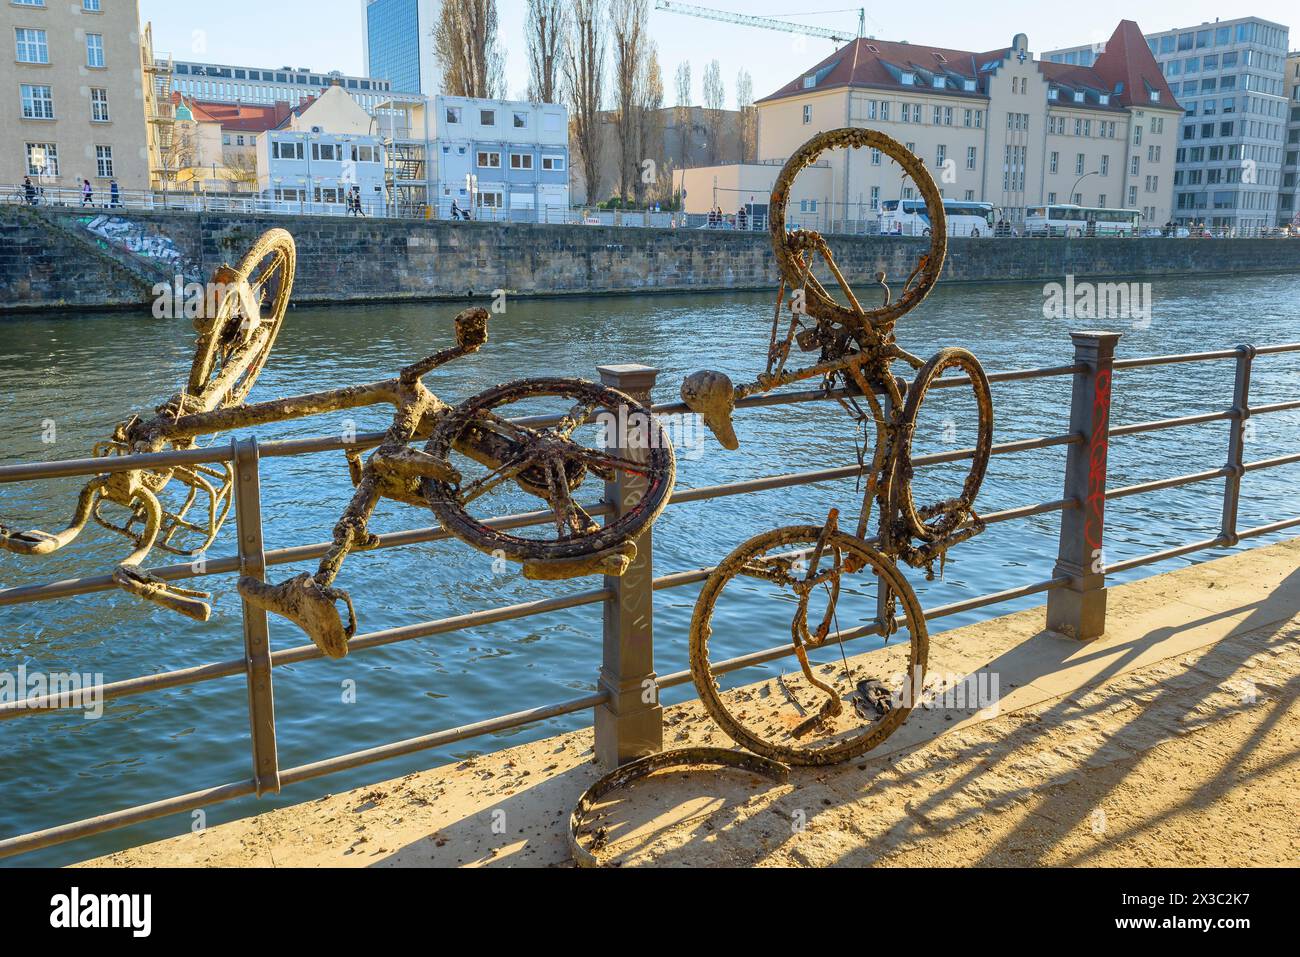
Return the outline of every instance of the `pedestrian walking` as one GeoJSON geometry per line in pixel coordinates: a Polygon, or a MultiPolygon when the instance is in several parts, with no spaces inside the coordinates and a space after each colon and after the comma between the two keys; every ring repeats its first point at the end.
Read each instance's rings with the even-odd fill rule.
{"type": "Polygon", "coordinates": [[[83,179],[82,194],[82,207],[93,205],[93,189],[88,179],[83,179]]]}
{"type": "Polygon", "coordinates": [[[29,177],[25,177],[24,182],[24,192],[27,204],[33,206],[37,205],[37,192],[35,187],[29,177]]]}
{"type": "Polygon", "coordinates": [[[115,179],[110,182],[110,208],[116,208],[120,206],[120,190],[118,184],[115,179]]]}

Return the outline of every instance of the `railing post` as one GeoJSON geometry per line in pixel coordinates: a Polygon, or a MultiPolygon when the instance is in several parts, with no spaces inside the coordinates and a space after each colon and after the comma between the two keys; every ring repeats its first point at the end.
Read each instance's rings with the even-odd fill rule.
{"type": "MultiPolygon", "coordinates": [[[[662,711],[654,668],[653,625],[653,579],[652,530],[646,530],[637,541],[637,556],[621,577],[607,576],[604,583],[614,596],[604,604],[603,657],[597,686],[608,694],[608,700],[595,709],[595,752],[600,765],[612,768],[663,749],[662,711]]],[[[640,365],[599,366],[602,383],[626,393],[648,406],[658,370],[640,365]]],[[[644,493],[646,479],[617,471],[615,480],[606,484],[606,502],[614,509],[610,521],[635,505],[644,493]]],[[[607,441],[619,455],[635,459],[647,457],[648,450],[632,439],[647,433],[621,424],[607,430],[607,441]]]]}
{"type": "MultiPolygon", "coordinates": [[[[259,797],[267,793],[279,793],[280,787],[267,612],[243,601],[243,621],[250,724],[256,792],[259,797]]],[[[232,440],[235,470],[235,504],[241,574],[264,580],[266,567],[262,529],[258,446],[255,438],[232,440]]]]}
{"type": "Polygon", "coordinates": [[[1225,484],[1221,531],[1221,536],[1226,547],[1233,547],[1240,542],[1237,530],[1238,511],[1243,470],[1245,435],[1250,414],[1250,390],[1252,366],[1257,350],[1253,345],[1242,344],[1237,347],[1237,354],[1228,455],[1226,467],[1229,471],[1225,484]]]}
{"type": "Polygon", "coordinates": [[[1081,435],[1084,441],[1068,446],[1063,497],[1076,501],[1080,507],[1062,511],[1058,557],[1053,575],[1069,577],[1069,583],[1048,593],[1047,628],[1080,640],[1092,640],[1105,634],[1106,604],[1104,536],[1108,445],[1114,351],[1121,334],[1105,332],[1071,332],[1075,348],[1075,363],[1083,367],[1074,376],[1069,432],[1081,435]]]}

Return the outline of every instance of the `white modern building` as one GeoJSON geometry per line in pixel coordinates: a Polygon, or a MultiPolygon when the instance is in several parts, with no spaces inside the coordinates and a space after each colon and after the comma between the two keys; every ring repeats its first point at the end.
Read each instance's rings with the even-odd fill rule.
{"type": "Polygon", "coordinates": [[[388,81],[366,77],[347,76],[338,71],[322,73],[305,68],[281,67],[275,70],[191,61],[175,61],[172,68],[174,90],[190,98],[214,102],[257,104],[272,104],[282,101],[294,107],[306,100],[320,95],[332,85],[342,86],[362,107],[372,111],[381,103],[390,98],[396,88],[388,81]]]}
{"type": "Polygon", "coordinates": [[[434,158],[439,214],[446,215],[453,201],[464,210],[517,212],[553,210],[567,212],[570,200],[569,183],[568,118],[566,107],[558,104],[536,104],[525,101],[490,100],[440,95],[434,98],[435,124],[434,158]]]}
{"type": "MultiPolygon", "coordinates": [[[[1178,133],[1174,177],[1174,218],[1177,223],[1254,229],[1272,226],[1281,215],[1279,203],[1289,105],[1285,77],[1288,42],[1288,27],[1255,17],[1245,17],[1145,34],[1145,39],[1173,94],[1185,110],[1178,133]]],[[[1055,64],[1088,67],[1106,52],[1106,43],[1050,51],[1044,57],[1055,64]]]]}

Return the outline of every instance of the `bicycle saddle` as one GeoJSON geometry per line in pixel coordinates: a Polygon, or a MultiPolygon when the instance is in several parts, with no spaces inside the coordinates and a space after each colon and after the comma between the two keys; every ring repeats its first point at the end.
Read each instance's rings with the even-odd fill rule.
{"type": "Polygon", "coordinates": [[[735,392],[731,379],[724,373],[706,370],[692,374],[684,380],[681,389],[682,399],[691,410],[702,417],[705,423],[723,447],[729,450],[738,450],[739,443],[732,424],[732,416],[735,406],[735,392]]]}
{"type": "Polygon", "coordinates": [[[352,603],[346,592],[338,589],[320,587],[309,573],[304,573],[276,585],[271,585],[249,576],[241,576],[237,585],[240,595],[253,606],[279,615],[297,624],[326,656],[336,659],[344,658],[348,652],[348,641],[356,632],[356,618],[352,603]],[[340,599],[344,601],[348,609],[349,621],[345,628],[335,602],[340,599]]]}

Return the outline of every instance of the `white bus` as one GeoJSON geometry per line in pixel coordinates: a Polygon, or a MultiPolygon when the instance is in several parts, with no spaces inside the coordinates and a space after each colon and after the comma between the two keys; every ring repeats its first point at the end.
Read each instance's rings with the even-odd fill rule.
{"type": "Polygon", "coordinates": [[[1031,207],[1026,210],[1025,234],[1029,236],[1065,236],[1104,235],[1137,236],[1139,231],[1140,214],[1138,210],[1083,207],[1069,204],[1031,207]]]}
{"type": "MultiPolygon", "coordinates": [[[[949,236],[987,237],[993,235],[998,211],[992,204],[944,199],[943,204],[949,236]]],[[[881,203],[880,228],[883,234],[922,236],[930,236],[930,221],[924,200],[886,200],[881,203]]]]}

